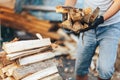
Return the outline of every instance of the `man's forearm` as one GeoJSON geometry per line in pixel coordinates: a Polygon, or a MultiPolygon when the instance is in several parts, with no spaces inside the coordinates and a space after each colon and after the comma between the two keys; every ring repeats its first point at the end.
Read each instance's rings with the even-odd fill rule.
{"type": "Polygon", "coordinates": [[[104,20],[106,20],[108,19],[117,13],[120,9],[120,0],[114,0],[114,2],[104,15],[103,14],[104,20]]]}
{"type": "Polygon", "coordinates": [[[65,2],[65,6],[69,6],[74,7],[77,1],[78,0],[66,0],[65,2]]]}

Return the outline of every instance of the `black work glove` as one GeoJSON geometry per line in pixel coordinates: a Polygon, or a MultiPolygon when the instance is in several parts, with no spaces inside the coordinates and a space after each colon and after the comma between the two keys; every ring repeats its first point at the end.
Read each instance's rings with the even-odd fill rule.
{"type": "Polygon", "coordinates": [[[92,23],[89,24],[89,27],[92,29],[97,28],[95,27],[99,27],[97,26],[103,23],[104,23],[104,17],[102,16],[98,16],[100,17],[96,18],[96,20],[92,23]]]}
{"type": "Polygon", "coordinates": [[[89,27],[85,28],[86,29],[81,29],[80,32],[84,32],[89,30],[92,29],[96,29],[94,28],[99,27],[97,26],[103,23],[104,23],[104,19],[103,16],[98,16],[100,17],[96,18],[94,22],[90,23],[89,22],[89,27]]]}

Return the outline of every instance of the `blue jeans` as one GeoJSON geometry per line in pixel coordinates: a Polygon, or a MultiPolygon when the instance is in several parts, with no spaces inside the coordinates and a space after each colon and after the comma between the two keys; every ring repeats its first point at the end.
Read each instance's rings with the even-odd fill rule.
{"type": "Polygon", "coordinates": [[[108,79],[113,76],[114,70],[114,64],[116,60],[118,44],[120,36],[120,22],[118,23],[106,26],[104,26],[100,27],[100,26],[95,29],[97,30],[93,29],[92,29],[84,33],[83,42],[82,44],[82,34],[80,34],[78,46],[78,50],[76,58],[76,75],[84,76],[84,75],[88,74],[90,65],[91,63],[92,58],[95,52],[96,47],[99,46],[99,56],[97,69],[99,73],[99,77],[103,79],[108,79]]]}

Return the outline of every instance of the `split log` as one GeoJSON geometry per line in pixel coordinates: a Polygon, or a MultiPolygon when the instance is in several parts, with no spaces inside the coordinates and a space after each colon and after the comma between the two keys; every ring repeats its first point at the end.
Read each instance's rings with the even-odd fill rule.
{"type": "Polygon", "coordinates": [[[12,76],[14,70],[18,68],[18,66],[16,65],[12,67],[7,70],[6,75],[10,77],[11,76],[12,76]]]}
{"type": "Polygon", "coordinates": [[[45,78],[39,80],[63,80],[61,76],[57,73],[55,74],[54,74],[45,78]]]}
{"type": "MultiPolygon", "coordinates": [[[[54,23],[50,23],[50,22],[44,20],[40,20],[32,16],[28,16],[30,15],[28,14],[23,15],[10,12],[12,10],[7,9],[3,9],[1,10],[0,8],[0,14],[1,12],[0,17],[1,21],[0,25],[4,25],[4,26],[13,28],[23,30],[33,34],[39,33],[45,37],[49,37],[53,39],[60,39],[60,36],[55,32],[49,32],[49,29],[53,27],[54,26],[56,25],[54,23]]],[[[3,6],[2,8],[4,8],[3,6]]]]}
{"type": "Polygon", "coordinates": [[[56,51],[54,52],[55,56],[56,56],[64,54],[68,54],[69,49],[66,47],[57,45],[57,47],[55,49],[53,46],[53,51],[56,51]]]}
{"type": "Polygon", "coordinates": [[[79,32],[80,29],[84,29],[84,27],[81,23],[76,21],[73,26],[73,31],[75,32],[79,32]]]}
{"type": "Polygon", "coordinates": [[[0,78],[4,79],[5,77],[5,76],[1,69],[0,70],[0,78]]]}
{"type": "Polygon", "coordinates": [[[66,32],[61,29],[60,29],[56,32],[66,40],[70,41],[71,39],[67,33],[64,33],[66,32]]]}
{"type": "Polygon", "coordinates": [[[8,65],[13,63],[15,61],[11,61],[6,58],[6,54],[3,50],[1,53],[0,51],[0,68],[1,68],[8,65]]]}
{"type": "Polygon", "coordinates": [[[77,44],[79,41],[79,40],[78,36],[74,35],[75,34],[70,34],[70,36],[75,43],[77,44]]]}
{"type": "Polygon", "coordinates": [[[72,20],[75,21],[79,21],[80,20],[81,21],[83,17],[83,15],[81,14],[83,14],[82,10],[76,9],[70,9],[69,13],[71,17],[72,20]]]}
{"type": "Polygon", "coordinates": [[[8,60],[15,60],[15,59],[19,58],[30,55],[37,53],[44,52],[50,50],[51,50],[51,46],[46,46],[44,47],[35,49],[24,51],[14,53],[6,55],[8,60]]]}
{"type": "Polygon", "coordinates": [[[2,68],[2,72],[5,73],[9,70],[7,69],[11,69],[9,68],[16,66],[16,63],[13,63],[7,66],[2,68]]]}
{"type": "Polygon", "coordinates": [[[26,65],[37,62],[42,61],[55,57],[55,54],[51,52],[47,52],[45,53],[41,53],[29,56],[22,58],[19,59],[19,64],[22,65],[26,65]]]}
{"type": "Polygon", "coordinates": [[[100,8],[98,7],[92,12],[89,22],[90,20],[90,23],[94,22],[94,20],[98,17],[100,10],[100,8]]]}
{"type": "Polygon", "coordinates": [[[36,80],[41,79],[45,77],[53,74],[58,72],[58,70],[56,66],[51,66],[53,67],[50,67],[46,69],[41,70],[33,74],[31,74],[31,75],[24,78],[21,80],[36,80]]]}
{"type": "Polygon", "coordinates": [[[2,80],[15,80],[15,79],[11,77],[8,77],[6,78],[2,80]]]}
{"type": "Polygon", "coordinates": [[[72,42],[74,43],[70,42],[65,41],[64,44],[65,46],[69,48],[68,54],[69,52],[71,59],[76,59],[76,55],[77,51],[76,53],[76,47],[77,47],[76,43],[72,42]]]}
{"type": "Polygon", "coordinates": [[[15,70],[14,69],[13,75],[16,80],[18,80],[25,77],[26,76],[27,76],[36,72],[47,68],[51,66],[56,65],[53,59],[51,60],[49,60],[45,61],[32,64],[24,66],[21,66],[15,70]]]}
{"type": "Polygon", "coordinates": [[[37,40],[31,40],[19,41],[11,43],[3,43],[3,48],[5,51],[6,52],[9,54],[15,52],[26,50],[32,49],[33,48],[37,48],[45,46],[52,44],[51,43],[49,38],[45,38],[47,39],[37,40]]]}

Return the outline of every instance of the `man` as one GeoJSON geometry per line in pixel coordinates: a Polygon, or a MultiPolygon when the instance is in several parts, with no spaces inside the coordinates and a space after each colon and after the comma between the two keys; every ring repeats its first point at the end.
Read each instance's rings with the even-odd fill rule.
{"type": "MultiPolygon", "coordinates": [[[[118,44],[120,36],[120,4],[120,0],[84,0],[84,7],[90,7],[94,10],[97,7],[101,8],[100,9],[100,16],[88,27],[90,28],[89,30],[84,32],[84,38],[83,36],[84,44],[82,44],[81,37],[81,33],[80,36],[78,46],[78,50],[76,62],[76,80],[88,80],[88,75],[87,77],[89,67],[90,67],[92,57],[93,57],[96,47],[99,46],[99,57],[98,62],[97,69],[99,73],[99,77],[98,80],[110,80],[114,72],[114,64],[116,59],[117,53],[118,44]]],[[[70,6],[74,7],[75,3],[76,5],[77,0],[66,0],[65,5],[66,6],[70,6]]]]}

